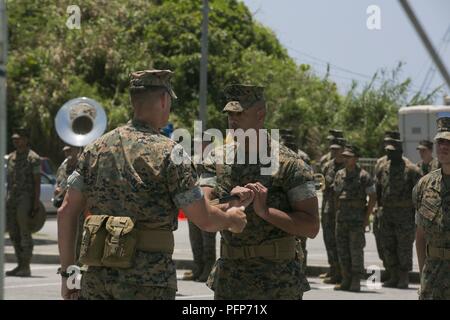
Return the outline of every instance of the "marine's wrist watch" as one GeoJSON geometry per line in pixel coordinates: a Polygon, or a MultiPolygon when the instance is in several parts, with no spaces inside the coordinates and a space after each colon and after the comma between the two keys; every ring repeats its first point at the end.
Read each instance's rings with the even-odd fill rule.
{"type": "Polygon", "coordinates": [[[66,271],[63,271],[61,268],[61,267],[57,269],[57,274],[58,274],[62,275],[60,276],[64,278],[69,278],[71,274],[66,271]]]}

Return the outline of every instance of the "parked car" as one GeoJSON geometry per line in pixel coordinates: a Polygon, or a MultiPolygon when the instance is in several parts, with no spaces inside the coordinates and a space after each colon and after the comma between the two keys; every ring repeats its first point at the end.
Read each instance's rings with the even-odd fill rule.
{"type": "MultiPolygon", "coordinates": [[[[45,208],[47,213],[56,213],[57,208],[53,206],[53,202],[52,199],[54,194],[56,179],[53,173],[52,167],[50,162],[48,158],[41,158],[41,187],[40,200],[43,204],[45,208]]],[[[5,178],[6,176],[6,162],[9,156],[5,155],[4,160],[5,158],[5,178]]]]}

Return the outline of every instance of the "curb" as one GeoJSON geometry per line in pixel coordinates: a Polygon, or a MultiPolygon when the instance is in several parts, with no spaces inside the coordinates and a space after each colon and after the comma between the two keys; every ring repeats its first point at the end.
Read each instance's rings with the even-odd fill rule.
{"type": "MultiPolygon", "coordinates": [[[[33,254],[32,258],[31,263],[38,264],[55,264],[60,265],[59,255],[42,253],[43,254],[33,254]]],[[[312,277],[317,277],[322,274],[328,271],[329,267],[322,265],[311,265],[307,267],[306,275],[312,277]]],[[[173,259],[177,269],[193,269],[194,265],[194,260],[177,259],[173,259]]],[[[409,273],[410,283],[420,283],[420,279],[419,272],[414,271],[409,273]]],[[[17,262],[15,254],[11,253],[5,253],[5,262],[10,263],[15,263],[17,262]]],[[[381,269],[381,274],[383,275],[385,271],[381,269]]],[[[366,270],[367,275],[368,274],[366,270]]]]}

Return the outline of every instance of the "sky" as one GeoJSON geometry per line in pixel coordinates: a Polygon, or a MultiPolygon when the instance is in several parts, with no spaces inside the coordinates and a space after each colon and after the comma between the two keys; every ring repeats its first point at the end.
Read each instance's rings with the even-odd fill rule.
{"type": "MultiPolygon", "coordinates": [[[[412,78],[412,91],[419,91],[422,87],[427,74],[432,64],[431,59],[411,23],[397,0],[246,0],[242,0],[249,8],[255,19],[272,30],[291,56],[299,63],[310,63],[317,75],[325,75],[326,65],[330,62],[331,72],[330,77],[337,83],[341,92],[345,92],[350,86],[352,79],[364,82],[368,82],[374,73],[381,69],[393,70],[401,60],[405,64],[402,70],[401,79],[412,78]],[[380,16],[380,30],[368,30],[367,21],[371,15],[366,12],[370,5],[378,5],[380,16]]],[[[450,0],[409,0],[410,5],[431,41],[443,60],[450,73],[450,0]],[[447,32],[446,41],[442,41],[447,32]]],[[[424,85],[429,91],[445,83],[437,69],[429,86],[424,85]]],[[[442,93],[436,97],[435,104],[442,104],[443,93],[450,93],[450,89],[444,85],[442,93]]]]}

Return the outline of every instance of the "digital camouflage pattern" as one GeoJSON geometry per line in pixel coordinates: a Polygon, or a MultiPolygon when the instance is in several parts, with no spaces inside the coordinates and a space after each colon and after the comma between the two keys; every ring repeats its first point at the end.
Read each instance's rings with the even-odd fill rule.
{"type": "Polygon", "coordinates": [[[323,174],[325,178],[325,188],[323,194],[323,200],[321,214],[321,222],[324,241],[327,252],[328,262],[333,272],[339,266],[336,243],[336,211],[334,197],[334,189],[333,185],[336,173],[340,170],[344,168],[344,164],[336,162],[334,158],[324,165],[323,174]]]}
{"type": "Polygon", "coordinates": [[[264,101],[264,88],[259,86],[238,84],[228,85],[224,90],[224,92],[227,103],[223,110],[224,111],[240,112],[253,106],[256,102],[260,101],[264,101]]]}
{"type": "MultiPolygon", "coordinates": [[[[304,292],[310,289],[302,268],[302,262],[300,258],[300,242],[297,243],[298,258],[282,260],[274,260],[257,257],[245,259],[229,259],[221,257],[216,263],[207,283],[210,288],[215,291],[215,299],[301,299],[304,292]]],[[[280,144],[279,155],[279,170],[271,175],[261,175],[261,164],[217,164],[213,159],[219,154],[226,153],[228,148],[234,149],[234,145],[226,145],[221,149],[216,149],[205,162],[204,169],[200,182],[202,186],[213,187],[215,197],[221,197],[227,194],[236,186],[241,186],[258,181],[268,188],[268,206],[281,210],[288,213],[292,211],[290,201],[300,201],[316,196],[312,171],[296,153],[280,144]]],[[[234,234],[228,231],[221,232],[221,240],[228,245],[237,247],[263,244],[271,240],[289,237],[287,233],[264,220],[258,216],[251,205],[245,209],[247,217],[247,224],[242,233],[234,234]]]]}
{"type": "Polygon", "coordinates": [[[29,223],[30,217],[34,202],[34,175],[40,175],[40,157],[33,150],[29,149],[21,153],[15,151],[8,155],[7,166],[7,200],[6,204],[7,214],[7,225],[11,241],[13,244],[19,265],[24,264],[29,264],[32,256],[33,246],[32,234],[29,223]]]}
{"type": "Polygon", "coordinates": [[[440,165],[437,159],[433,158],[428,164],[426,164],[422,161],[420,161],[417,163],[417,167],[419,168],[421,176],[423,176],[435,170],[440,168],[440,165]]]}
{"type": "Polygon", "coordinates": [[[163,87],[167,89],[172,98],[176,99],[177,97],[175,93],[171,84],[170,79],[173,74],[173,72],[169,70],[144,70],[142,71],[138,71],[130,73],[130,88],[133,89],[140,88],[163,87]]]}
{"type": "MultiPolygon", "coordinates": [[[[196,185],[194,164],[175,164],[170,156],[174,147],[182,156],[183,148],[145,123],[134,120],[125,125],[113,130],[86,147],[80,158],[77,171],[69,177],[69,186],[81,190],[87,201],[87,208],[90,214],[133,217],[137,225],[145,223],[147,229],[154,229],[172,231],[177,229],[177,218],[178,208],[183,207],[202,197],[201,189],[196,185]]],[[[154,253],[137,251],[133,268],[127,269],[103,268],[107,271],[95,272],[96,268],[89,268],[86,274],[88,280],[82,280],[82,295],[88,297],[103,294],[105,290],[110,293],[116,287],[141,286],[144,291],[146,287],[176,288],[176,273],[171,254],[154,253]],[[103,282],[104,286],[90,286],[89,283],[103,282]],[[111,282],[108,277],[117,279],[111,282]],[[97,276],[97,281],[91,280],[97,276]]],[[[121,300],[122,296],[119,294],[113,297],[121,300]]]]}
{"type": "Polygon", "coordinates": [[[354,171],[348,172],[345,168],[338,171],[335,178],[334,185],[336,204],[336,239],[338,256],[341,272],[345,275],[363,275],[364,271],[364,256],[365,238],[364,221],[366,214],[366,197],[370,194],[376,194],[375,185],[369,173],[357,165],[354,171]]]}
{"type": "MultiPolygon", "coordinates": [[[[414,190],[413,195],[416,211],[416,222],[424,231],[426,244],[433,247],[450,249],[450,181],[445,181],[441,168],[421,178],[414,190]]],[[[420,299],[450,299],[450,259],[430,258],[427,254],[421,276],[421,280],[420,299]]]]}
{"type": "Polygon", "coordinates": [[[380,239],[383,250],[385,268],[409,272],[412,268],[412,248],[415,236],[414,212],[411,194],[412,190],[419,179],[420,174],[419,170],[413,163],[402,160],[395,164],[390,160],[383,162],[377,173],[376,181],[377,185],[378,203],[382,208],[379,218],[379,225],[380,239]]]}
{"type": "Polygon", "coordinates": [[[61,187],[59,188],[63,189],[67,187],[67,180],[68,178],[75,170],[77,166],[77,162],[73,163],[73,164],[68,161],[68,159],[65,159],[58,169],[56,175],[56,187],[61,187]]]}

